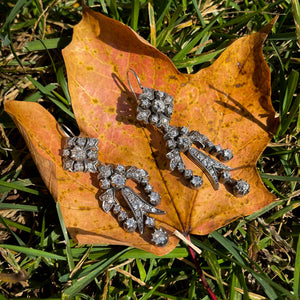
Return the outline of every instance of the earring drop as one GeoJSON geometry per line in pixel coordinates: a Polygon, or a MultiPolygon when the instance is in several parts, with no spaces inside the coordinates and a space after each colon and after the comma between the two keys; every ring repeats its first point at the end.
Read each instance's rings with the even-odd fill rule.
{"type": "Polygon", "coordinates": [[[169,164],[171,171],[178,170],[190,184],[190,186],[197,189],[201,187],[203,183],[202,177],[194,174],[192,170],[187,169],[182,158],[182,154],[185,154],[194,164],[200,168],[209,180],[212,186],[215,190],[219,190],[219,183],[229,186],[236,197],[244,196],[250,192],[250,185],[242,179],[238,180],[232,178],[230,172],[232,169],[221,162],[230,161],[233,157],[233,152],[229,149],[223,149],[220,145],[216,145],[212,142],[204,135],[195,130],[190,131],[188,127],[181,127],[171,126],[170,123],[174,107],[173,102],[174,98],[165,92],[146,87],[143,87],[137,74],[131,68],[127,73],[127,78],[129,86],[138,104],[136,119],[147,124],[153,124],[164,136],[168,152],[166,156],[169,160],[169,164]],[[138,99],[133,89],[129,79],[129,71],[133,73],[142,91],[138,99]],[[210,156],[202,152],[200,149],[210,154],[210,156]],[[215,160],[211,156],[215,156],[219,161],[215,160]]]}
{"type": "Polygon", "coordinates": [[[152,242],[157,246],[161,247],[167,245],[169,238],[167,232],[161,228],[156,228],[156,222],[154,217],[149,216],[149,214],[160,215],[166,212],[154,207],[160,204],[161,197],[158,192],[153,191],[153,187],[149,182],[149,176],[147,171],[133,167],[126,167],[122,165],[115,166],[102,164],[98,159],[98,141],[96,138],[82,137],[68,137],[65,146],[62,152],[63,169],[72,172],[85,172],[98,173],[99,185],[104,192],[99,196],[102,206],[103,211],[107,213],[111,212],[116,218],[126,232],[132,233],[138,230],[139,234],[144,234],[144,226],[152,230],[152,242]],[[134,181],[140,190],[142,190],[142,194],[147,196],[148,202],[138,194],[130,187],[125,184],[130,180],[134,181]],[[124,199],[128,207],[124,209],[120,203],[119,198],[124,199]]]}

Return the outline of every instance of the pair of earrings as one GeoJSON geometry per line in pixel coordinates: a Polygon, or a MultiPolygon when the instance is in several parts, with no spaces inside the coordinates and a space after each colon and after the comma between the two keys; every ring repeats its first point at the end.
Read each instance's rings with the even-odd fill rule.
{"type": "MultiPolygon", "coordinates": [[[[71,172],[85,172],[98,173],[99,186],[103,193],[99,196],[104,212],[113,214],[125,231],[132,233],[136,231],[143,235],[144,227],[153,230],[151,243],[160,247],[167,245],[169,237],[167,232],[161,228],[156,228],[155,219],[148,214],[165,214],[165,212],[157,208],[161,200],[159,193],[154,191],[152,186],[149,182],[149,176],[146,170],[138,168],[134,166],[126,167],[122,165],[106,165],[98,161],[98,140],[90,137],[68,137],[62,155],[64,169],[71,172]],[[135,182],[148,200],[143,198],[130,187],[125,184],[129,180],[135,182]],[[119,199],[125,199],[126,207],[120,203],[119,199]]],[[[219,145],[215,145],[204,135],[196,131],[190,131],[188,127],[178,127],[169,125],[173,111],[173,97],[164,92],[142,86],[139,77],[132,69],[128,70],[133,73],[142,91],[138,99],[129,80],[129,71],[127,75],[129,86],[137,102],[137,120],[156,126],[164,136],[168,150],[167,157],[170,161],[170,169],[179,171],[193,188],[200,188],[204,182],[200,175],[194,175],[192,170],[186,168],[181,155],[184,154],[202,170],[209,180],[215,190],[219,189],[219,183],[226,184],[236,197],[243,196],[249,193],[250,187],[246,181],[232,178],[230,172],[231,168],[216,160],[199,150],[202,149],[220,160],[225,161],[232,159],[233,155],[230,149],[224,149],[219,145]]]]}

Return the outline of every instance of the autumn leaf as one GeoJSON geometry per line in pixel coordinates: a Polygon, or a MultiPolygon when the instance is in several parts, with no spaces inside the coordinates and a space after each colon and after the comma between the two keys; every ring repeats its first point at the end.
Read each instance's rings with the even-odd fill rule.
{"type": "MultiPolygon", "coordinates": [[[[99,160],[104,163],[131,165],[145,169],[149,172],[152,186],[161,194],[162,202],[158,208],[166,211],[166,215],[157,215],[158,225],[168,230],[171,236],[169,244],[162,248],[151,245],[148,237],[126,233],[110,213],[106,214],[100,207],[97,197],[99,193],[96,176],[82,173],[70,173],[63,170],[61,162],[61,150],[65,141],[53,117],[38,104],[12,101],[5,103],[6,111],[11,115],[24,137],[45,183],[53,196],[60,204],[65,223],[72,237],[80,243],[102,243],[130,245],[160,255],[170,252],[179,242],[171,233],[177,230],[186,234],[190,233],[204,235],[240,217],[248,215],[262,208],[274,200],[274,196],[265,188],[256,169],[256,162],[277,128],[278,122],[271,104],[270,71],[263,57],[262,44],[273,25],[272,22],[259,32],[239,39],[229,46],[211,66],[192,75],[181,74],[169,59],[128,27],[91,10],[84,5],[82,21],[74,27],[73,41],[63,50],[73,108],[82,135],[99,139],[99,160]],[[232,150],[235,157],[226,164],[233,169],[231,173],[234,178],[247,180],[251,187],[250,192],[246,197],[236,198],[222,185],[215,192],[205,175],[203,187],[199,190],[192,190],[179,175],[169,170],[164,139],[162,134],[150,125],[146,126],[136,121],[137,104],[127,84],[127,72],[131,68],[138,74],[143,86],[162,90],[174,97],[174,111],[170,125],[181,126],[189,126],[190,130],[198,130],[215,143],[232,150]],[[36,122],[32,122],[32,115],[35,115],[36,122]]],[[[141,91],[133,75],[131,80],[134,91],[139,95],[141,91]]],[[[202,175],[201,171],[187,161],[197,174],[202,175]]]]}

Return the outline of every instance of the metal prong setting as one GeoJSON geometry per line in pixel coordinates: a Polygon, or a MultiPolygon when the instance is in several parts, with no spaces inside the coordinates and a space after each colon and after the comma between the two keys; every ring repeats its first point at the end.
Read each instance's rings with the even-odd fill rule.
{"type": "Polygon", "coordinates": [[[62,156],[63,158],[63,169],[72,172],[90,172],[92,173],[97,172],[98,158],[98,139],[94,138],[85,137],[72,137],[67,139],[66,146],[63,150],[62,156]]]}
{"type": "Polygon", "coordinates": [[[205,136],[197,131],[189,131],[189,128],[183,127],[170,126],[170,122],[174,107],[173,102],[173,97],[164,92],[147,87],[143,87],[137,74],[131,69],[130,70],[136,78],[142,91],[138,99],[131,85],[127,73],[128,82],[131,90],[138,103],[137,112],[137,120],[149,124],[156,126],[164,135],[167,147],[169,151],[166,156],[170,161],[170,167],[171,171],[178,170],[190,184],[191,187],[197,189],[201,187],[203,183],[202,177],[198,175],[194,175],[192,170],[187,169],[182,158],[181,153],[185,154],[189,158],[202,170],[209,180],[215,190],[219,189],[219,183],[230,185],[232,188],[232,192],[236,197],[244,196],[250,192],[250,185],[244,180],[240,180],[232,179],[230,173],[231,168],[216,160],[210,156],[214,156],[221,161],[230,161],[233,157],[233,152],[229,149],[223,149],[220,145],[216,145],[205,136]],[[209,155],[204,154],[196,148],[206,151],[209,155]],[[193,144],[198,148],[192,147],[193,144]]]}
{"type": "Polygon", "coordinates": [[[103,210],[107,213],[111,211],[122,225],[124,230],[130,233],[134,233],[137,229],[141,235],[144,233],[144,226],[154,229],[152,241],[156,246],[165,246],[168,242],[169,239],[168,234],[165,230],[155,228],[155,219],[148,214],[165,214],[165,212],[155,207],[160,203],[161,198],[159,194],[153,191],[153,187],[149,184],[148,173],[143,169],[139,169],[135,167],[129,167],[125,168],[122,164],[116,166],[100,164],[98,168],[99,173],[98,176],[101,189],[105,190],[105,192],[99,196],[103,210]],[[143,189],[148,198],[148,201],[145,200],[131,188],[126,185],[126,181],[130,179],[139,184],[140,188],[143,189]],[[117,192],[127,203],[129,210],[128,212],[122,208],[116,197],[117,192]]]}

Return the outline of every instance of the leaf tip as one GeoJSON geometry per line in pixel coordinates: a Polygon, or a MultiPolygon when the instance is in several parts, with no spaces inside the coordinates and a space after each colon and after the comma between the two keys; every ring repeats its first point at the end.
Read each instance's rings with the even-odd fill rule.
{"type": "Polygon", "coordinates": [[[263,27],[261,28],[259,32],[263,34],[268,35],[269,33],[270,32],[277,21],[277,20],[279,17],[279,15],[276,15],[270,22],[263,27]]]}

